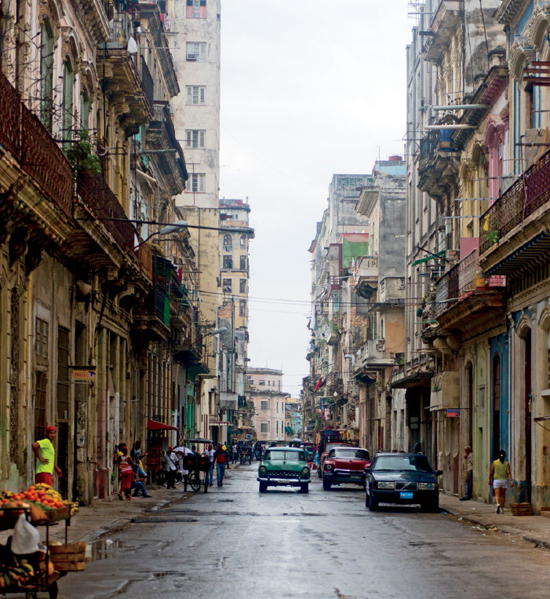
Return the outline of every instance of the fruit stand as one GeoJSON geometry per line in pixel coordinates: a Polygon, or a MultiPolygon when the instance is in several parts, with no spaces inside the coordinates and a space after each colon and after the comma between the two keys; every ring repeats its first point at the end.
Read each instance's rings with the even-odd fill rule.
{"type": "Polygon", "coordinates": [[[11,552],[11,541],[5,546],[0,545],[0,595],[11,593],[25,594],[28,599],[37,599],[38,593],[48,592],[50,599],[56,599],[58,593],[57,580],[69,571],[81,571],[85,569],[85,543],[68,544],[68,529],[72,516],[77,510],[75,504],[63,500],[59,494],[47,485],[35,485],[21,493],[0,492],[0,530],[9,530],[14,528],[20,516],[24,514],[27,521],[36,527],[46,526],[46,538],[45,543],[47,550],[22,555],[11,552]],[[65,545],[50,543],[50,525],[65,520],[65,545]]]}

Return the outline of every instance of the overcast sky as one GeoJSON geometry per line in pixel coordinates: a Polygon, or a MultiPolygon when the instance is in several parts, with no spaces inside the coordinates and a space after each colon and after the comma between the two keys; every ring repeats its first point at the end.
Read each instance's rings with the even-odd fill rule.
{"type": "Polygon", "coordinates": [[[370,174],[376,157],[403,153],[405,127],[406,85],[405,46],[409,43],[414,20],[407,16],[409,0],[222,0],[222,42],[221,197],[248,199],[251,209],[250,219],[257,234],[251,245],[250,323],[249,366],[283,369],[285,391],[298,397],[302,377],[309,375],[309,364],[305,359],[310,335],[307,329],[311,282],[309,246],[327,203],[328,189],[333,174],[370,174]]]}

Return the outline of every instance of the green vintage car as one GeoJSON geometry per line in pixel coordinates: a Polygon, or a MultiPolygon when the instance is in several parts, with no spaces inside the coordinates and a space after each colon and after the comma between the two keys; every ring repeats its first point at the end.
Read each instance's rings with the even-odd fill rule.
{"type": "Polygon", "coordinates": [[[307,457],[303,448],[285,447],[270,447],[266,451],[258,470],[259,492],[265,492],[269,486],[291,486],[300,488],[300,492],[305,493],[309,493],[310,469],[307,462],[307,457]]]}

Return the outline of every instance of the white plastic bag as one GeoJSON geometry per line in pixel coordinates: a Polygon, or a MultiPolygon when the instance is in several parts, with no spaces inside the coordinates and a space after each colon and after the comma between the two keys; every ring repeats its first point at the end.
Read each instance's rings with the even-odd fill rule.
{"type": "Polygon", "coordinates": [[[11,549],[14,554],[30,554],[38,551],[38,545],[40,541],[40,535],[37,529],[28,522],[24,514],[21,514],[18,519],[14,529],[11,546],[11,549]]]}
{"type": "Polygon", "coordinates": [[[230,478],[234,477],[233,476],[233,474],[230,470],[226,470],[225,475],[225,477],[230,478]]]}

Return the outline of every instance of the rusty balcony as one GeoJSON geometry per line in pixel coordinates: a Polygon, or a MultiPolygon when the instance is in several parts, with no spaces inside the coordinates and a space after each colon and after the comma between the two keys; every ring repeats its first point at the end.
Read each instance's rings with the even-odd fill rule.
{"type": "Polygon", "coordinates": [[[480,264],[487,275],[505,275],[514,276],[537,267],[536,259],[550,248],[550,169],[550,150],[543,154],[539,161],[527,169],[516,181],[480,218],[480,264]]]}
{"type": "MultiPolygon", "coordinates": [[[[40,121],[23,103],[19,94],[4,75],[0,72],[0,135],[0,146],[11,154],[21,169],[34,183],[48,200],[50,207],[61,213],[66,217],[72,217],[74,190],[74,178],[72,168],[57,143],[40,121]]],[[[39,206],[29,206],[33,213],[39,206]]]]}
{"type": "Polygon", "coordinates": [[[103,224],[115,239],[122,249],[132,256],[137,239],[134,225],[128,220],[123,208],[115,194],[101,176],[94,176],[82,170],[77,176],[77,192],[79,201],[89,214],[103,224]]]}
{"type": "Polygon", "coordinates": [[[490,309],[503,306],[503,291],[506,286],[506,278],[500,276],[484,277],[479,268],[478,250],[474,249],[443,275],[436,285],[435,308],[435,317],[443,328],[451,330],[462,328],[466,320],[473,322],[475,316],[482,316],[490,309]]]}

